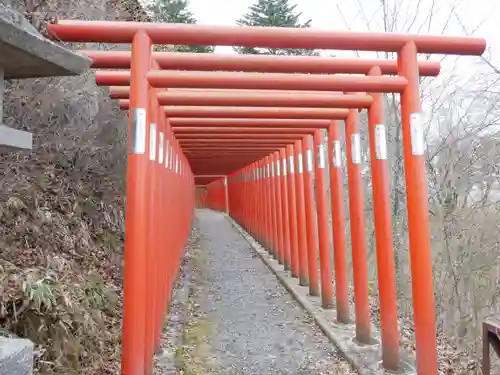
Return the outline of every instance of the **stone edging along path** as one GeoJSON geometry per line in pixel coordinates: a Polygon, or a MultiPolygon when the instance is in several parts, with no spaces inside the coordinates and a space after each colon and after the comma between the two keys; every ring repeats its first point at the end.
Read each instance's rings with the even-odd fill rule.
{"type": "MultiPolygon", "coordinates": [[[[360,345],[355,342],[355,324],[337,324],[335,310],[326,310],[321,307],[321,301],[319,297],[313,297],[308,294],[308,287],[300,286],[297,278],[292,278],[274,258],[252,237],[238,224],[228,215],[224,214],[226,218],[250,245],[256,253],[267,266],[276,276],[282,284],[303,308],[311,315],[318,326],[328,338],[340,351],[351,365],[358,371],[360,375],[377,375],[394,374],[383,369],[381,361],[381,356],[380,333],[373,325],[372,328],[374,339],[374,345],[360,345]]],[[[407,356],[403,360],[403,367],[398,374],[411,375],[416,375],[414,360],[407,356]]]]}

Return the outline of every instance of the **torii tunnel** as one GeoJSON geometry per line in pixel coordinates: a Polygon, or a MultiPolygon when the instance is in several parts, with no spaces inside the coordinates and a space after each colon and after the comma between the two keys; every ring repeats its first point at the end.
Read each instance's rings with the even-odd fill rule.
{"type": "Polygon", "coordinates": [[[120,99],[120,107],[129,112],[125,252],[122,375],[151,375],[153,354],[159,345],[161,331],[196,205],[226,212],[273,255],[293,277],[309,287],[310,296],[320,296],[323,309],[336,308],[337,324],[350,324],[349,308],[346,224],[350,223],[355,305],[355,339],[360,346],[372,344],[369,302],[368,273],[359,118],[359,112],[367,110],[379,297],[380,301],[381,363],[386,370],[396,371],[401,367],[389,186],[389,175],[383,100],[383,93],[398,93],[400,97],[407,204],[417,374],[438,375],[434,297],[428,212],[428,197],[419,77],[439,75],[440,63],[417,60],[418,54],[482,55],[486,42],[480,38],[376,33],[338,32],[303,29],[60,20],[48,27],[52,38],[67,42],[132,43],[132,52],[81,51],[93,60],[97,84],[110,87],[111,98],[120,99]],[[312,56],[303,57],[152,52],[153,44],[315,49],[395,52],[398,60],[348,59],[312,56]],[[349,218],[343,211],[344,194],[348,196],[349,218]],[[342,168],[346,168],[348,190],[344,189],[342,168]],[[341,158],[341,145],[344,141],[346,159],[341,158]],[[345,140],[340,137],[340,126],[345,126],[345,140]],[[333,268],[330,256],[330,241],[333,245],[333,268]]]}

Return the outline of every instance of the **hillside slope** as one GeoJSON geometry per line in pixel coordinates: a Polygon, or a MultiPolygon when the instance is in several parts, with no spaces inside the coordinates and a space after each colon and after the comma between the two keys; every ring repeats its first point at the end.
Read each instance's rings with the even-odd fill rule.
{"type": "MultiPolygon", "coordinates": [[[[2,334],[31,338],[37,345],[36,368],[41,374],[118,374],[121,309],[121,277],[124,218],[124,181],[126,166],[126,114],[107,98],[107,90],[96,86],[90,72],[80,77],[40,79],[7,82],[4,122],[8,125],[34,132],[34,151],[0,154],[0,284],[2,290],[0,304],[0,328],[2,334]]],[[[35,17],[41,18],[56,13],[59,18],[132,20],[144,18],[135,0],[48,0],[35,17]]],[[[12,7],[24,10],[23,1],[12,0],[12,7]]],[[[72,45],[71,48],[97,48],[95,45],[72,45]]]]}

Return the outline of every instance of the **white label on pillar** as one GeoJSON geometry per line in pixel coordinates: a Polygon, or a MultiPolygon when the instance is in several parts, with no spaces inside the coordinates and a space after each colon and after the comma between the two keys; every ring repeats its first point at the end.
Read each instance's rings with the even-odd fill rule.
{"type": "Polygon", "coordinates": [[[165,168],[168,168],[169,166],[169,157],[170,149],[170,140],[168,139],[166,140],[165,149],[165,168]]]}
{"type": "Polygon", "coordinates": [[[279,178],[280,174],[280,162],[278,159],[276,162],[276,176],[278,176],[279,178]]]}
{"type": "Polygon", "coordinates": [[[161,164],[163,163],[164,153],[164,134],[165,133],[161,132],[159,134],[159,146],[158,163],[161,164]]]}
{"type": "Polygon", "coordinates": [[[271,162],[270,167],[270,171],[271,175],[269,176],[274,177],[275,174],[274,169],[274,164],[275,163],[271,162]]]}
{"type": "Polygon", "coordinates": [[[351,135],[351,153],[352,163],[355,164],[361,164],[361,154],[360,137],[359,133],[355,133],[351,135]]]}
{"type": "Polygon", "coordinates": [[[334,168],[340,168],[341,166],[341,147],[340,140],[333,140],[332,145],[332,164],[334,168]]]}
{"type": "Polygon", "coordinates": [[[145,154],[146,150],[146,116],[146,109],[142,108],[133,108],[132,111],[132,117],[130,147],[129,152],[132,154],[145,154]]]}
{"type": "Polygon", "coordinates": [[[326,165],[325,160],[325,146],[324,144],[320,144],[318,147],[318,168],[323,169],[324,169],[326,165]]]}
{"type": "Polygon", "coordinates": [[[267,176],[267,178],[271,177],[270,170],[270,164],[266,164],[267,176]]]}
{"type": "Polygon", "coordinates": [[[299,153],[297,157],[297,159],[298,173],[301,174],[303,173],[303,158],[302,153],[299,153]]]}
{"type": "Polygon", "coordinates": [[[287,167],[286,158],[283,158],[282,161],[282,166],[283,176],[286,176],[287,174],[287,167]]]}
{"type": "Polygon", "coordinates": [[[289,168],[290,174],[294,174],[295,173],[294,168],[294,160],[293,155],[290,155],[289,158],[289,168]]]}
{"type": "Polygon", "coordinates": [[[307,171],[310,172],[314,171],[313,170],[313,159],[312,150],[307,148],[306,153],[307,171]]]}
{"type": "Polygon", "coordinates": [[[177,154],[175,157],[175,173],[177,174],[179,171],[179,159],[177,154]]]}
{"type": "Polygon", "coordinates": [[[419,156],[424,155],[424,135],[422,122],[420,113],[411,113],[410,118],[411,138],[412,154],[419,156]]]}
{"type": "Polygon", "coordinates": [[[156,124],[151,122],[150,127],[150,135],[149,154],[149,160],[154,161],[156,158],[156,137],[157,139],[156,124]]]}
{"type": "Polygon", "coordinates": [[[376,125],[375,126],[375,153],[376,159],[380,160],[384,160],[387,159],[387,147],[386,138],[385,125],[383,124],[378,124],[376,125]]]}

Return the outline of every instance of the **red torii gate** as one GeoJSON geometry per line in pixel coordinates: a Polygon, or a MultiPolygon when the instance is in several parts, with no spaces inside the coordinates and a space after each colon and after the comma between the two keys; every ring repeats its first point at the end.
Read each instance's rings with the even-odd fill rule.
{"type": "MultiPolygon", "coordinates": [[[[353,244],[356,248],[354,275],[355,282],[356,308],[356,329],[358,342],[367,343],[371,342],[367,273],[363,212],[361,184],[359,167],[349,164],[351,167],[349,183],[351,193],[350,197],[353,244]]],[[[257,84],[249,78],[259,77],[258,88],[294,88],[298,88],[307,90],[312,88],[329,89],[346,89],[346,77],[329,77],[328,82],[322,82],[323,76],[301,76],[301,82],[293,81],[297,76],[278,75],[270,76],[239,74],[237,78],[245,84],[257,84]],[[272,78],[279,78],[277,82],[272,78]]],[[[297,212],[295,187],[289,175],[282,189],[284,195],[283,216],[285,221],[283,236],[286,248],[292,248],[291,259],[287,259],[288,252],[284,252],[284,258],[285,269],[291,261],[292,276],[296,276],[303,268],[297,262],[298,256],[294,256],[299,245],[299,227],[303,228],[304,224],[297,226],[294,218],[297,212]],[[291,235],[290,243],[286,242],[291,235]]],[[[327,213],[324,209],[327,200],[325,189],[321,187],[317,192],[319,223],[321,277],[321,285],[323,305],[326,309],[332,305],[331,274],[331,268],[329,264],[328,221],[327,213]]],[[[384,365],[390,368],[396,368],[398,360],[398,339],[395,301],[383,302],[383,328],[385,328],[383,344],[384,365]]],[[[339,321],[348,322],[347,282],[342,270],[345,266],[340,266],[346,257],[342,257],[335,262],[337,273],[337,300],[339,321]]],[[[237,139],[244,136],[244,140],[237,141],[256,143],[249,138],[260,140],[266,138],[293,139],[285,136],[275,137],[268,136],[264,137],[251,136],[240,131],[240,135],[229,134],[225,136],[213,137],[204,136],[199,132],[191,138],[196,140],[195,144],[187,144],[181,140],[183,146],[199,146],[203,140],[209,138],[221,146],[227,138],[237,139]]],[[[401,87],[389,85],[396,80],[389,81],[379,77],[356,77],[357,90],[373,89],[373,85],[377,85],[379,90],[398,91],[401,87]],[[369,78],[380,78],[375,81],[369,78]]],[[[96,81],[100,84],[129,84],[129,74],[125,72],[98,72],[96,81]]],[[[204,77],[209,77],[202,84],[208,87],[217,87],[221,85],[226,88],[239,87],[238,83],[228,79],[228,74],[205,74],[204,77]],[[221,77],[226,79],[221,81],[221,77]]],[[[388,296],[395,295],[393,273],[388,273],[379,277],[383,292],[388,296]]],[[[384,242],[383,247],[391,250],[384,253],[392,255],[392,247],[389,234],[390,230],[390,221],[386,220],[382,233],[378,235],[379,241],[384,242]]],[[[340,249],[345,248],[345,240],[343,240],[341,225],[342,220],[337,220],[334,239],[340,249]]],[[[183,82],[172,83],[181,87],[189,87],[196,84],[192,76],[182,74],[183,82]]],[[[357,133],[357,121],[354,116],[344,112],[345,117],[351,117],[350,128],[352,133],[357,133]]],[[[242,161],[234,161],[224,166],[224,170],[236,168],[242,161]]],[[[123,98],[129,93],[114,87],[112,95],[118,92],[123,98]]],[[[325,183],[321,171],[318,171],[318,183],[323,186],[325,183]]],[[[333,207],[336,219],[343,217],[338,207],[333,207]]],[[[247,119],[242,119],[240,125],[251,125],[253,120],[247,119]]],[[[317,148],[320,144],[320,137],[318,133],[315,138],[317,148]]],[[[286,157],[292,157],[293,152],[287,147],[286,157]]],[[[192,160],[191,165],[197,168],[200,161],[192,160]]],[[[390,270],[393,265],[392,260],[386,260],[390,264],[385,268],[390,270]]],[[[379,75],[380,71],[369,71],[368,73],[379,75]]],[[[216,125],[221,119],[210,119],[216,125]]],[[[266,236],[256,233],[257,238],[262,239],[266,236]]],[[[176,119],[171,117],[170,124],[174,124],[176,119]]],[[[311,294],[314,294],[314,285],[311,285],[311,294]]],[[[379,199],[375,197],[375,204],[378,205],[379,199]]],[[[178,73],[174,72],[169,75],[171,77],[178,73]]],[[[344,100],[350,106],[354,104],[344,100]]],[[[287,167],[283,163],[283,171],[287,167]]],[[[203,123],[203,118],[197,120],[203,123]]],[[[216,201],[220,203],[221,199],[215,199],[216,201]]],[[[342,251],[336,250],[337,255],[342,251]]],[[[289,126],[293,127],[293,120],[289,126]]],[[[218,174],[223,170],[216,170],[218,174]]],[[[329,122],[323,126],[328,127],[329,122]]],[[[345,68],[348,72],[351,68],[345,68]]],[[[365,96],[371,100],[371,96],[365,96]]],[[[270,122],[267,118],[264,122],[270,122]]],[[[304,216],[299,214],[299,218],[304,216]]],[[[161,81],[158,85],[162,85],[161,81]]]]}
{"type": "MultiPolygon", "coordinates": [[[[345,59],[316,56],[312,58],[308,56],[285,56],[222,54],[209,54],[162,52],[153,52],[152,57],[157,63],[160,69],[171,70],[215,71],[219,70],[226,71],[273,73],[339,74],[367,74],[372,67],[377,65],[381,70],[381,74],[386,75],[390,74],[394,75],[398,74],[397,62],[392,60],[374,59],[345,59]]],[[[93,60],[93,68],[100,69],[131,69],[131,52],[125,51],[104,51],[82,50],[80,52],[93,60]]],[[[419,61],[419,76],[437,76],[440,71],[440,63],[433,61],[419,61]]]]}
{"type": "MultiPolygon", "coordinates": [[[[359,167],[352,166],[350,175],[359,176],[355,178],[350,178],[349,184],[352,191],[350,199],[351,205],[351,212],[356,212],[355,216],[351,214],[354,242],[358,250],[355,258],[356,264],[354,273],[355,277],[356,313],[356,326],[357,338],[360,342],[367,343],[371,342],[368,296],[368,290],[366,256],[364,231],[363,210],[360,175],[359,167]]],[[[283,189],[284,195],[283,215],[285,219],[284,232],[283,236],[286,248],[290,247],[295,250],[291,255],[291,259],[287,259],[286,250],[284,262],[286,268],[291,261],[292,276],[297,276],[297,272],[304,269],[297,265],[297,255],[294,262],[294,253],[298,251],[297,249],[300,236],[296,237],[299,231],[294,219],[297,209],[294,203],[296,199],[295,187],[289,176],[283,189]],[[290,244],[286,243],[291,235],[290,244]],[[291,232],[287,232],[289,226],[291,232]],[[290,205],[290,211],[287,210],[290,205]]],[[[319,224],[321,269],[322,278],[321,283],[323,305],[326,309],[332,305],[331,274],[331,268],[329,264],[328,223],[327,213],[323,209],[326,205],[325,189],[319,188],[317,198],[320,207],[318,220],[319,224]]],[[[398,342],[396,312],[396,303],[391,301],[393,314],[389,313],[388,302],[384,308],[383,328],[386,328],[383,341],[384,365],[390,368],[396,368],[398,360],[397,349],[398,342]],[[389,338],[389,332],[393,332],[392,337],[389,338]]],[[[347,281],[345,276],[337,276],[337,300],[339,321],[348,323],[347,291],[347,281]]],[[[103,74],[98,72],[98,82],[102,84],[128,84],[128,74],[124,72],[107,72],[103,74]]],[[[396,295],[389,287],[394,284],[394,275],[389,273],[380,277],[383,293],[389,295],[396,295]]],[[[345,240],[342,240],[341,220],[337,220],[334,239],[341,249],[345,248],[345,240]]],[[[272,137],[255,137],[239,132],[241,136],[228,135],[224,137],[215,137],[215,141],[221,146],[225,138],[239,138],[244,135],[246,139],[237,142],[248,142],[249,138],[260,139],[272,137]]],[[[390,236],[386,234],[378,235],[379,241],[385,243],[381,246],[391,251],[384,252],[392,255],[392,245],[388,244],[390,236]]],[[[346,268],[341,265],[345,257],[335,262],[338,275],[346,274],[338,268],[346,268]]],[[[199,133],[195,136],[197,140],[196,144],[187,144],[191,146],[199,146],[199,142],[202,142],[203,135],[199,133]]],[[[265,79],[262,75],[259,80],[265,84],[272,83],[268,75],[265,79]]],[[[228,165],[223,168],[235,169],[239,162],[232,162],[228,165]]],[[[207,87],[217,86],[220,80],[212,79],[207,87]]],[[[382,231],[390,233],[390,221],[386,224],[382,231]]],[[[339,212],[339,208],[333,207],[337,218],[343,217],[339,212]]],[[[289,84],[295,84],[290,78],[282,75],[279,78],[285,78],[289,84]]],[[[366,85],[367,81],[360,77],[357,84],[366,85]]],[[[333,89],[340,88],[335,86],[340,80],[329,80],[333,83],[333,89]]],[[[245,122],[240,125],[247,125],[253,121],[246,119],[239,119],[245,122]]],[[[192,159],[191,165],[198,167],[197,161],[192,159]]],[[[315,295],[313,282],[311,283],[311,294],[315,295]]],[[[287,159],[293,151],[287,148],[287,159]]],[[[318,83],[318,76],[312,76],[313,81],[318,83]]],[[[217,198],[213,200],[219,205],[221,200],[217,198]]],[[[257,232],[256,236],[261,239],[265,238],[257,232]]],[[[391,262],[387,269],[393,268],[392,261],[386,260],[391,262]]],[[[175,123],[176,118],[171,118],[170,123],[175,123]]],[[[357,120],[353,119],[349,123],[356,124],[357,120]]],[[[319,135],[317,135],[317,146],[319,146],[319,135]]],[[[384,85],[384,81],[380,79],[379,84],[384,85]]],[[[359,131],[351,126],[351,131],[359,131]]],[[[324,185],[324,177],[319,183],[324,185]]],[[[308,84],[307,80],[303,79],[302,82],[308,84]]],[[[375,197],[376,206],[379,199],[375,197]]],[[[210,119],[215,122],[221,119],[210,119]]],[[[292,120],[288,125],[293,127],[292,120]]],[[[216,173],[222,173],[222,170],[217,170],[216,173]]],[[[283,171],[287,167],[283,163],[283,171]]],[[[203,123],[203,118],[197,120],[203,123]]],[[[218,195],[221,189],[216,189],[218,195]]],[[[336,250],[336,255],[342,252],[336,250]]],[[[378,70],[375,74],[381,74],[378,70]]],[[[265,122],[271,122],[267,118],[265,122]]],[[[187,146],[184,140],[183,146],[187,146]]],[[[305,225],[299,225],[302,229],[305,225]]],[[[340,79],[341,84],[345,82],[340,79]]],[[[322,174],[318,170],[318,175],[322,174]]],[[[299,214],[299,218],[304,216],[299,214]]]]}
{"type": "MultiPolygon", "coordinates": [[[[402,119],[412,274],[413,284],[413,297],[418,373],[424,375],[437,374],[432,274],[427,206],[427,189],[421,132],[417,53],[465,54],[476,55],[483,53],[485,46],[484,39],[376,33],[349,33],[299,29],[213,26],[92,21],[60,21],[48,29],[59,40],[85,42],[132,43],[131,73],[99,72],[98,79],[101,84],[130,84],[130,108],[132,120],[129,129],[130,147],[127,201],[124,333],[123,344],[123,374],[142,374],[150,371],[149,363],[152,350],[144,341],[150,330],[146,326],[146,294],[147,234],[145,203],[148,190],[146,147],[149,142],[145,129],[148,122],[165,121],[164,116],[157,116],[158,105],[164,104],[173,105],[174,97],[184,95],[182,105],[200,94],[165,94],[171,102],[163,103],[159,93],[159,99],[149,112],[151,96],[156,98],[157,91],[149,87],[197,87],[271,89],[368,91],[373,99],[369,116],[372,124],[383,118],[375,103],[381,103],[381,92],[401,92],[402,119]],[[329,49],[345,49],[398,52],[397,77],[379,77],[381,70],[374,76],[319,77],[297,75],[292,78],[276,72],[263,76],[247,73],[169,72],[151,69],[151,43],[162,44],[216,45],[233,45],[251,47],[329,49]]],[[[269,196],[268,184],[259,181],[270,173],[264,171],[287,156],[293,156],[291,146],[286,150],[255,163],[233,176],[234,184],[241,185],[245,191],[269,196]]],[[[374,186],[374,197],[380,195],[377,212],[385,212],[387,195],[385,161],[378,158],[371,143],[374,186]]],[[[316,168],[318,189],[323,198],[318,203],[318,216],[324,221],[326,210],[323,149],[320,131],[314,133],[315,143],[321,153],[316,168]]],[[[382,331],[384,365],[390,367],[398,357],[393,335],[397,333],[397,325],[395,330],[382,331]]],[[[359,175],[359,165],[348,162],[350,192],[361,199],[350,199],[352,211],[359,213],[362,196],[359,181],[350,180],[359,175]]],[[[392,293],[381,293],[381,319],[393,318],[395,303],[392,293]]],[[[177,154],[183,161],[183,174],[176,178],[183,187],[193,187],[188,164],[178,148],[177,154]]],[[[354,136],[359,133],[356,120],[357,110],[350,109],[347,116],[347,136],[354,136]]],[[[330,150],[336,153],[338,140],[337,125],[334,120],[329,128],[330,150]]],[[[320,230],[320,264],[326,264],[324,248],[328,240],[324,227],[320,230]]],[[[391,259],[378,259],[380,277],[392,276],[394,270],[382,268],[392,263],[391,259]]],[[[331,173],[332,182],[332,197],[339,204],[339,174],[331,173]]],[[[376,230],[377,240],[387,234],[386,222],[379,221],[376,230]]],[[[206,94],[214,104],[222,99],[230,103],[228,95],[206,94]]],[[[123,57],[118,56],[115,66],[111,57],[108,63],[112,68],[124,67],[123,57]]],[[[259,204],[257,211],[249,213],[270,217],[266,207],[259,204]]],[[[275,146],[287,145],[289,141],[282,135],[280,139],[269,143],[275,146]]],[[[260,237],[270,230],[259,224],[255,233],[260,237]]],[[[365,316],[366,306],[358,307],[356,302],[356,313],[365,316]]],[[[352,144],[347,142],[348,157],[353,155],[352,144]]],[[[359,258],[354,269],[366,267],[359,258]]],[[[355,281],[355,285],[365,282],[362,275],[355,281]]],[[[197,136],[198,144],[211,144],[197,136]]],[[[184,209],[193,208],[191,202],[185,202],[184,209]]],[[[223,148],[232,143],[223,139],[223,148]]],[[[325,279],[322,284],[326,289],[329,280],[325,279]]],[[[287,222],[287,213],[283,213],[283,221],[287,222]]],[[[384,284],[389,280],[379,279],[379,283],[384,284]]],[[[367,332],[361,332],[360,337],[364,339],[367,332]]],[[[160,61],[156,61],[157,67],[163,68],[160,61]]],[[[164,177],[160,182],[167,188],[164,177]]],[[[280,186],[285,187],[282,175],[280,186]]],[[[368,327],[365,321],[359,328],[368,327]]],[[[278,243],[283,243],[284,238],[278,238],[278,243]]],[[[260,138],[258,144],[267,143],[260,138]]],[[[247,103],[253,98],[244,97],[247,103]]],[[[328,275],[322,272],[322,278],[328,275]]]]}

